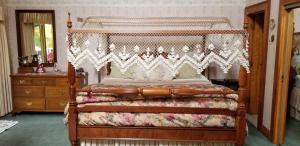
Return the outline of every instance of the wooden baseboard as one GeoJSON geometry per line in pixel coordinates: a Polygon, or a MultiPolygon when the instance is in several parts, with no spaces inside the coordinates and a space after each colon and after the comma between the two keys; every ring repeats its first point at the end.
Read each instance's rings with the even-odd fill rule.
{"type": "Polygon", "coordinates": [[[259,127],[259,132],[260,130],[263,134],[264,135],[271,141],[273,141],[273,138],[271,134],[271,131],[264,126],[262,125],[263,126],[259,127]]]}

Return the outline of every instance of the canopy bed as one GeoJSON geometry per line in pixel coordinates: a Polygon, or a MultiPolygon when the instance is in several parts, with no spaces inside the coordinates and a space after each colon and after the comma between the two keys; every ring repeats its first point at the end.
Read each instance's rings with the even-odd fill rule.
{"type": "Polygon", "coordinates": [[[127,140],[191,141],[224,141],[240,146],[244,145],[246,125],[244,97],[246,93],[246,73],[249,72],[247,34],[244,30],[232,29],[228,19],[224,18],[117,18],[91,17],[87,19],[78,19],[84,22],[81,28],[73,28],[69,13],[67,38],[68,48],[68,70],[70,95],[67,120],[69,137],[72,146],[78,145],[78,141],[82,139],[127,140]],[[240,70],[240,88],[237,92],[225,87],[211,84],[201,73],[212,63],[219,66],[226,74],[235,62],[242,66],[240,70]],[[105,71],[101,75],[105,75],[100,84],[87,86],[80,89],[75,89],[75,69],[83,67],[88,61],[99,71],[105,71]]]}

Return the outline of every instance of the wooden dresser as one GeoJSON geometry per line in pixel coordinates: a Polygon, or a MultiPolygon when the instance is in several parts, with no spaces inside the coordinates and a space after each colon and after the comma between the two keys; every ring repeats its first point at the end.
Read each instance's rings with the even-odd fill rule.
{"type": "MultiPolygon", "coordinates": [[[[19,112],[24,111],[52,112],[63,112],[69,98],[68,83],[68,78],[66,73],[26,73],[22,74],[17,74],[11,75],[12,88],[13,104],[13,115],[19,112]]],[[[76,87],[82,86],[84,81],[84,75],[77,75],[76,80],[76,87]]]]}

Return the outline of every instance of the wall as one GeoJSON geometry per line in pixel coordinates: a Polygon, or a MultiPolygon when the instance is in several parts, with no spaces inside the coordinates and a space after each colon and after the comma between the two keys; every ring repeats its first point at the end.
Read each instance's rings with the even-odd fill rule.
{"type": "Polygon", "coordinates": [[[270,42],[268,44],[268,46],[267,63],[265,87],[264,106],[263,112],[264,114],[263,121],[263,125],[268,129],[270,129],[271,124],[272,106],[273,92],[274,73],[275,67],[276,54],[277,36],[278,25],[279,9],[279,0],[272,0],[271,3],[271,7],[270,20],[273,19],[274,19],[275,23],[275,29],[269,31],[269,40],[271,36],[274,35],[275,38],[273,42],[268,41],[270,42]]]}
{"type": "MultiPolygon", "coordinates": [[[[67,12],[71,12],[72,20],[75,21],[77,17],[98,16],[115,16],[138,17],[177,17],[175,16],[186,17],[205,16],[207,17],[212,16],[229,17],[235,27],[242,28],[243,24],[243,13],[245,5],[245,0],[232,0],[228,1],[216,0],[84,0],[86,1],[78,0],[24,0],[6,0],[5,3],[9,17],[8,24],[10,55],[11,53],[12,67],[13,73],[16,73],[18,68],[17,59],[17,47],[15,15],[15,9],[53,9],[55,10],[57,53],[58,68],[65,72],[67,68],[65,35],[66,33],[66,28],[67,12]]],[[[217,73],[213,74],[220,78],[226,77],[229,78],[237,78],[238,72],[238,67],[235,66],[230,73],[225,75],[217,73]]],[[[95,72],[92,68],[89,68],[90,72],[90,83],[96,81],[95,72]]],[[[78,26],[74,23],[74,27],[78,26]]]]}
{"type": "Polygon", "coordinates": [[[295,24],[294,28],[295,28],[294,32],[300,32],[300,8],[296,8],[294,11],[294,26],[295,24]]]}
{"type": "Polygon", "coordinates": [[[248,6],[256,4],[267,0],[246,0],[246,6],[248,6]]]}

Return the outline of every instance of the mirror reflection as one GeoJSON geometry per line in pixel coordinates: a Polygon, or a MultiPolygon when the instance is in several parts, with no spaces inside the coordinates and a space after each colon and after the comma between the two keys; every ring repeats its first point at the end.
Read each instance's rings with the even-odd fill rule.
{"type": "Polygon", "coordinates": [[[17,26],[19,26],[19,31],[18,35],[19,41],[19,57],[20,57],[26,60],[27,58],[28,63],[35,64],[42,63],[49,64],[53,64],[56,60],[55,47],[54,24],[55,26],[54,19],[54,11],[30,11],[22,10],[24,11],[17,10],[17,26]]]}

